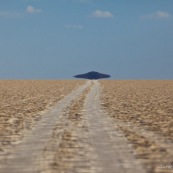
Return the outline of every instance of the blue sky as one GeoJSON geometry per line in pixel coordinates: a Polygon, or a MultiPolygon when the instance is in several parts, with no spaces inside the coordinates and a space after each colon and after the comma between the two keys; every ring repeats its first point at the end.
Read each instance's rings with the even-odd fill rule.
{"type": "Polygon", "coordinates": [[[6,0],[0,2],[0,79],[73,79],[73,75],[84,73],[90,71],[97,71],[111,75],[113,79],[173,79],[173,0],[6,0]]]}

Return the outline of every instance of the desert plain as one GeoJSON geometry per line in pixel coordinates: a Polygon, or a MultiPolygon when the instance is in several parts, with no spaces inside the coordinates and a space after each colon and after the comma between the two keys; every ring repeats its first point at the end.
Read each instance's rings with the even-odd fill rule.
{"type": "MultiPolygon", "coordinates": [[[[146,81],[141,80],[135,81],[131,80],[127,81],[110,80],[90,81],[79,80],[45,81],[40,80],[24,81],[10,81],[0,81],[0,172],[5,173],[11,172],[5,168],[6,163],[12,157],[18,157],[17,154],[12,155],[15,150],[21,152],[18,146],[27,138],[27,134],[31,132],[30,137],[40,130],[33,130],[37,127],[44,117],[49,117],[49,111],[57,105],[71,93],[85,85],[74,97],[59,114],[57,112],[57,122],[47,123],[47,129],[52,128],[51,136],[45,140],[45,144],[41,148],[39,154],[41,158],[39,162],[39,170],[33,170],[32,172],[56,173],[74,173],[93,173],[106,172],[115,173],[136,172],[157,173],[173,172],[173,81],[150,80],[146,81]],[[122,161],[131,158],[128,164],[122,161]],[[106,155],[104,159],[99,157],[106,155]],[[135,168],[135,164],[140,166],[135,168]],[[111,155],[112,160],[108,158],[111,155]],[[120,147],[125,145],[125,148],[120,147]],[[120,160],[119,155],[122,155],[120,160]],[[87,102],[94,102],[90,104],[87,102]]],[[[28,171],[23,168],[17,168],[15,172],[24,173],[28,171]]],[[[68,101],[68,96],[67,98],[62,105],[68,101]]],[[[28,152],[31,148],[27,148],[28,152]]],[[[41,136],[44,138],[48,136],[41,136]]]]}
{"type": "Polygon", "coordinates": [[[41,119],[43,113],[53,105],[60,100],[66,95],[70,93],[74,89],[85,82],[79,80],[78,82],[74,81],[55,81],[27,80],[29,81],[17,80],[14,81],[10,80],[4,80],[0,82],[0,149],[1,155],[0,153],[0,158],[7,154],[14,144],[18,143],[24,134],[26,130],[31,130],[34,124],[41,119]]]}
{"type": "Polygon", "coordinates": [[[113,121],[117,121],[120,127],[128,140],[132,145],[136,157],[143,162],[148,172],[172,172],[173,170],[173,116],[173,81],[161,81],[153,80],[144,81],[101,81],[102,89],[102,94],[101,98],[103,106],[111,117],[113,121]]]}

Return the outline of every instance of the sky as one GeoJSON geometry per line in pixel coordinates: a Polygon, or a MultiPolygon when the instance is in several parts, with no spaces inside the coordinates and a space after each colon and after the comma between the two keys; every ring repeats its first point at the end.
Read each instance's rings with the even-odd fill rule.
{"type": "Polygon", "coordinates": [[[173,0],[0,0],[0,79],[74,79],[73,76],[91,71],[96,71],[112,75],[111,79],[119,80],[140,79],[173,79],[173,0]]]}

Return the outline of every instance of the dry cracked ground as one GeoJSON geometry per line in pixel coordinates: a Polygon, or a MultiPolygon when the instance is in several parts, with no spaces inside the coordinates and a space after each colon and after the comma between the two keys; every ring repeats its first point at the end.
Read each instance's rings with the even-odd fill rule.
{"type": "Polygon", "coordinates": [[[78,80],[66,81],[44,81],[0,81],[0,173],[139,173],[168,173],[173,172],[173,107],[173,81],[115,81],[111,80],[91,81],[78,80]]]}

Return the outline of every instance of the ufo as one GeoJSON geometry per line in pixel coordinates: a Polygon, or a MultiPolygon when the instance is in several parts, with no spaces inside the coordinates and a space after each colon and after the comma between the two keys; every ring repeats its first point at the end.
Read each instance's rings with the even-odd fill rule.
{"type": "Polygon", "coordinates": [[[110,75],[106,74],[99,73],[99,72],[92,71],[84,74],[75,75],[74,77],[76,78],[80,78],[94,80],[106,78],[112,77],[110,75]]]}

